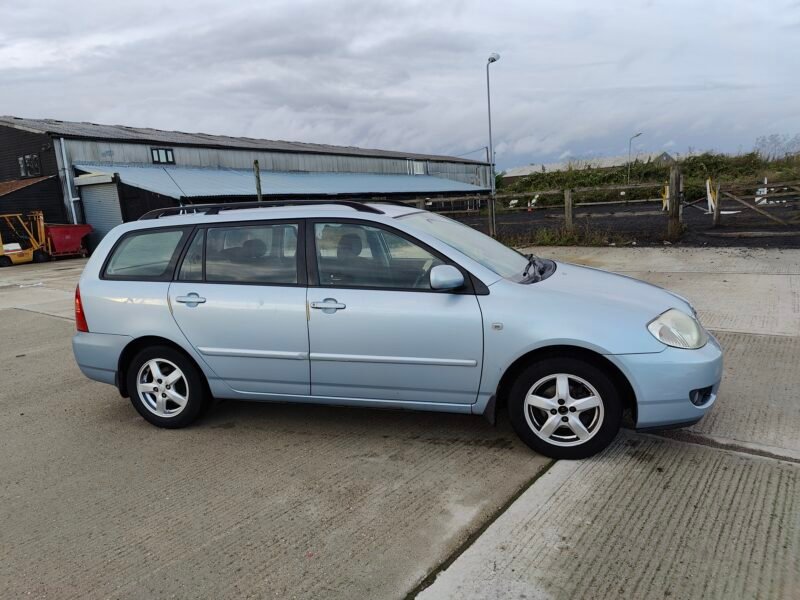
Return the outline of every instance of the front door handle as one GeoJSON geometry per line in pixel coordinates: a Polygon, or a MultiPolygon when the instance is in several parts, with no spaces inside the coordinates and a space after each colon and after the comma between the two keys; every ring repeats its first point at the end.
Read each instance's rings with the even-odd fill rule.
{"type": "Polygon", "coordinates": [[[310,303],[310,307],[314,309],[319,309],[324,311],[322,312],[330,313],[334,312],[338,310],[342,310],[346,308],[346,305],[343,303],[339,303],[336,299],[332,298],[327,298],[322,301],[315,301],[310,303]]]}
{"type": "Polygon", "coordinates": [[[190,293],[186,296],[179,296],[175,298],[176,302],[185,304],[190,307],[193,307],[206,302],[206,298],[200,296],[196,293],[190,293]]]}

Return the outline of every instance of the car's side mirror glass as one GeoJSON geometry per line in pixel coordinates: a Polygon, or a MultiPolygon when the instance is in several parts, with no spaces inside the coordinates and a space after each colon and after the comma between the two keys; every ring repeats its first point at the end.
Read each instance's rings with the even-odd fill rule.
{"type": "Polygon", "coordinates": [[[458,269],[451,265],[437,265],[431,269],[430,276],[430,285],[433,290],[453,290],[464,286],[464,278],[462,274],[458,269]]]}

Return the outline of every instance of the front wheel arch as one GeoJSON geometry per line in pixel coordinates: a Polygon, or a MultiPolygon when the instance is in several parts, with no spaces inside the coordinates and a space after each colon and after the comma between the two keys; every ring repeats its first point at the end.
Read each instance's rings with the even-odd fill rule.
{"type": "Polygon", "coordinates": [[[495,393],[496,401],[488,407],[494,414],[484,415],[493,422],[497,409],[504,409],[507,405],[509,394],[518,376],[530,365],[537,361],[547,358],[562,357],[582,359],[595,365],[607,372],[617,389],[623,402],[623,408],[630,412],[634,425],[637,421],[637,402],[634,390],[628,379],[619,368],[606,357],[596,352],[578,346],[558,345],[538,348],[519,357],[508,367],[501,378],[495,393]]]}
{"type": "Polygon", "coordinates": [[[208,398],[211,398],[210,388],[205,374],[203,370],[197,362],[184,348],[168,339],[157,336],[145,336],[133,340],[124,348],[119,358],[116,378],[119,391],[121,396],[125,397],[129,397],[129,392],[127,388],[127,371],[132,360],[139,352],[145,348],[153,346],[166,346],[174,349],[182,354],[190,361],[194,364],[200,374],[208,398]]]}

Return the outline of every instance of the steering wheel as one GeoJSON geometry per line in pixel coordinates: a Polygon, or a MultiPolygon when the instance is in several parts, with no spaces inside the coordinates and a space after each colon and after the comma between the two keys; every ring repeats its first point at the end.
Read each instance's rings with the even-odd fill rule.
{"type": "Polygon", "coordinates": [[[433,264],[433,259],[428,259],[424,264],[422,270],[420,274],[416,279],[413,285],[414,289],[419,288],[429,274],[430,271],[433,264]]]}

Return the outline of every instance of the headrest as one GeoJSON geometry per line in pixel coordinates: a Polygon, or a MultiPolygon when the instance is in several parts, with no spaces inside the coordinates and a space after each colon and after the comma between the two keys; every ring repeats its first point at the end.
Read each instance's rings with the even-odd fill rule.
{"type": "Polygon", "coordinates": [[[350,257],[350,258],[359,256],[362,250],[362,243],[360,237],[355,234],[345,234],[340,238],[337,249],[337,257],[342,258],[350,257]]]}
{"type": "Polygon", "coordinates": [[[242,244],[243,254],[245,258],[252,259],[260,258],[265,255],[267,248],[266,243],[259,239],[248,239],[242,244]]]}

